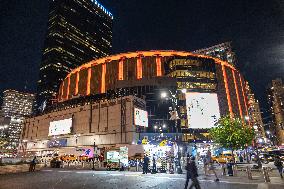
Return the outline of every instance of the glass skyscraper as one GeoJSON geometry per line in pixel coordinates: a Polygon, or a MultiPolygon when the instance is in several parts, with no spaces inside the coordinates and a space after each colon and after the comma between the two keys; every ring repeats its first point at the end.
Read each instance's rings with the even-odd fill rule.
{"type": "Polygon", "coordinates": [[[95,0],[49,0],[49,16],[47,32],[46,34],[38,83],[38,87],[37,106],[42,108],[51,104],[53,99],[55,99],[61,82],[71,70],[91,60],[109,55],[112,45],[112,27],[113,17],[111,13],[95,0]]]}
{"type": "Polygon", "coordinates": [[[30,93],[21,92],[14,90],[8,89],[3,92],[2,116],[3,118],[2,122],[4,122],[3,126],[7,125],[8,126],[7,130],[8,138],[8,146],[7,148],[11,150],[16,150],[20,142],[20,136],[24,121],[24,118],[31,115],[32,114],[33,106],[35,98],[35,95],[30,93]]]}

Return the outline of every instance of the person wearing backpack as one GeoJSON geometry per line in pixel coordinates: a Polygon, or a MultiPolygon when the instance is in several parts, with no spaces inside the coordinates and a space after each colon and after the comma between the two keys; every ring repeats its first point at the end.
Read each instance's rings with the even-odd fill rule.
{"type": "Polygon", "coordinates": [[[279,156],[276,156],[274,162],[274,164],[277,168],[279,172],[282,179],[283,179],[283,162],[282,164],[281,160],[279,156]]]}

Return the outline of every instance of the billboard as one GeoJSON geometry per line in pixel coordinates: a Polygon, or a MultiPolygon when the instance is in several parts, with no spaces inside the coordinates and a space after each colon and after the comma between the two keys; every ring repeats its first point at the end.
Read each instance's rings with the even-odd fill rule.
{"type": "Polygon", "coordinates": [[[147,111],[136,108],[134,108],[134,124],[140,126],[148,127],[148,115],[147,111]]]}
{"type": "Polygon", "coordinates": [[[58,135],[67,134],[71,133],[72,123],[72,118],[68,118],[70,119],[67,119],[55,121],[50,122],[49,131],[48,137],[49,136],[53,136],[58,135]]]}
{"type": "Polygon", "coordinates": [[[203,129],[212,128],[216,122],[217,122],[220,117],[220,113],[217,94],[215,93],[207,93],[189,92],[191,93],[186,93],[186,103],[187,111],[188,127],[191,128],[199,128],[203,129]]]}

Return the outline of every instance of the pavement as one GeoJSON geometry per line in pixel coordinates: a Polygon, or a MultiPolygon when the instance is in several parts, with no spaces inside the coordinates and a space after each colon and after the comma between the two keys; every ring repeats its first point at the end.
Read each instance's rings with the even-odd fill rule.
{"type": "MultiPolygon", "coordinates": [[[[103,171],[99,171],[71,169],[56,169],[44,168],[35,172],[26,172],[0,175],[0,189],[74,189],[120,189],[183,189],[186,175],[184,174],[167,174],[163,173],[143,175],[141,172],[135,172],[103,171]]],[[[199,178],[202,189],[284,189],[284,181],[275,175],[270,175],[271,183],[264,183],[264,180],[261,174],[254,174],[253,180],[249,180],[241,174],[233,177],[221,176],[219,182],[215,182],[213,174],[207,177],[201,174],[199,178]]]]}

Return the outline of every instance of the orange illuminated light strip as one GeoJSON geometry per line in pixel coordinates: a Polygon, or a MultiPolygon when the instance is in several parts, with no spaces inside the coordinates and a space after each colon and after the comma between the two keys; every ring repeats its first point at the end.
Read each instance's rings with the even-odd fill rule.
{"type": "Polygon", "coordinates": [[[105,93],[106,88],[105,87],[105,82],[106,68],[106,64],[102,64],[102,69],[101,84],[101,93],[105,93]]]}
{"type": "Polygon", "coordinates": [[[248,113],[248,109],[247,105],[246,98],[244,90],[243,83],[240,73],[239,72],[239,77],[241,85],[243,97],[244,102],[246,111],[246,115],[249,117],[248,113]]]}
{"type": "Polygon", "coordinates": [[[123,61],[124,63],[123,57],[119,62],[119,67],[118,80],[123,80],[124,79],[123,74],[124,74],[123,71],[123,61]]]}
{"type": "Polygon", "coordinates": [[[71,75],[84,68],[88,68],[92,66],[106,63],[107,59],[110,63],[110,61],[120,60],[123,56],[123,58],[134,58],[142,55],[143,56],[155,56],[158,54],[163,57],[172,56],[176,55],[177,56],[191,56],[203,58],[208,58],[213,59],[216,63],[217,64],[223,65],[232,69],[235,70],[235,68],[227,62],[225,61],[220,60],[220,59],[204,55],[196,54],[189,52],[182,51],[164,50],[155,50],[151,51],[139,51],[135,52],[123,53],[102,58],[90,61],[75,69],[70,72],[66,78],[71,75]]]}
{"type": "Polygon", "coordinates": [[[76,81],[75,94],[76,96],[78,94],[78,90],[79,80],[79,72],[77,72],[76,75],[76,81]]]}
{"type": "Polygon", "coordinates": [[[161,57],[160,56],[156,56],[156,64],[157,76],[162,76],[161,62],[161,57]]]}
{"type": "Polygon", "coordinates": [[[136,63],[137,71],[137,79],[141,79],[142,77],[142,60],[141,56],[138,56],[137,59],[137,65],[136,63]]]}
{"type": "Polygon", "coordinates": [[[223,64],[222,67],[224,81],[226,93],[228,104],[230,115],[230,117],[234,117],[232,109],[231,101],[230,96],[228,84],[227,74],[226,73],[225,67],[223,64]]]}
{"type": "Polygon", "coordinates": [[[64,100],[63,94],[64,92],[64,82],[62,82],[61,95],[61,100],[64,100]]]}
{"type": "Polygon", "coordinates": [[[66,99],[70,98],[69,97],[69,93],[70,81],[70,77],[68,77],[68,83],[67,88],[66,99]]]}
{"type": "Polygon", "coordinates": [[[88,72],[87,81],[87,90],[86,94],[89,95],[90,95],[90,90],[91,76],[91,68],[92,67],[88,68],[88,72]]]}
{"type": "Polygon", "coordinates": [[[238,104],[240,115],[240,116],[243,122],[244,120],[243,119],[243,115],[241,106],[240,101],[239,93],[238,90],[239,92],[238,87],[236,81],[235,71],[233,69],[232,71],[234,82],[236,93],[238,104]]]}

